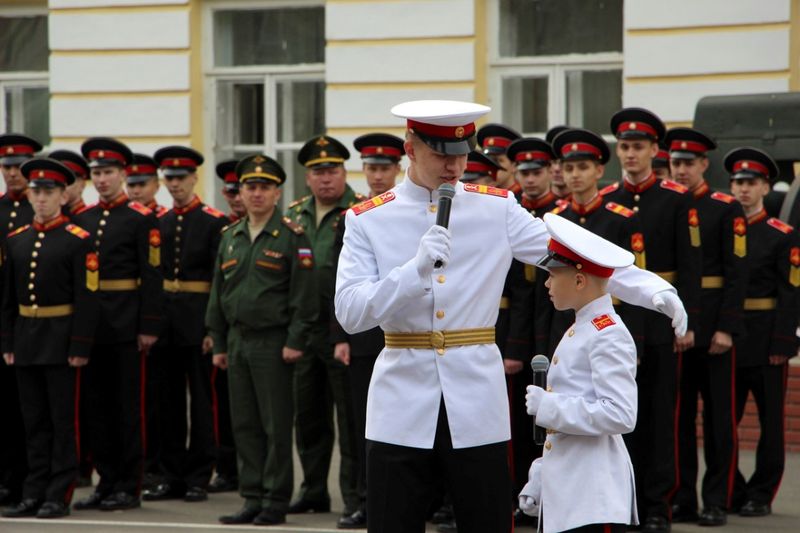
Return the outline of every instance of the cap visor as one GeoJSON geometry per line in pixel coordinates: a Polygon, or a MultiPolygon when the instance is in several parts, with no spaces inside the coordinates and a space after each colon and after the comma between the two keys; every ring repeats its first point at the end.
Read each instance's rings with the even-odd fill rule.
{"type": "Polygon", "coordinates": [[[672,151],[668,154],[670,154],[670,158],[675,159],[688,160],[692,160],[701,156],[702,155],[694,152],[684,151],[672,151]]]}
{"type": "Polygon", "coordinates": [[[386,157],[374,156],[362,157],[363,163],[368,164],[387,165],[391,165],[396,164],[399,160],[386,157]]]}
{"type": "Polygon", "coordinates": [[[482,153],[485,155],[501,155],[505,153],[506,153],[506,149],[501,147],[491,146],[483,148],[482,153]]]}
{"type": "Polygon", "coordinates": [[[157,176],[153,175],[136,175],[132,176],[126,176],[126,182],[128,185],[132,185],[144,183],[152,179],[157,179],[157,176]]]}
{"type": "Polygon", "coordinates": [[[655,141],[655,137],[642,131],[638,130],[627,130],[617,135],[617,139],[623,139],[627,140],[632,139],[639,139],[655,141]]]}
{"type": "Polygon", "coordinates": [[[731,180],[741,180],[746,179],[750,180],[755,179],[762,179],[768,182],[771,180],[768,177],[762,174],[753,172],[745,171],[739,171],[730,177],[731,180]]]}
{"type": "Polygon", "coordinates": [[[181,177],[186,176],[194,172],[194,170],[183,168],[178,167],[174,168],[166,167],[162,167],[161,170],[165,177],[181,177]]]}
{"type": "Polygon", "coordinates": [[[88,165],[91,168],[97,168],[113,166],[118,167],[124,167],[125,165],[121,161],[114,159],[96,159],[90,161],[88,165]]]}
{"type": "Polygon", "coordinates": [[[473,151],[476,145],[476,141],[474,137],[462,140],[453,141],[429,138],[422,136],[418,134],[421,140],[435,152],[446,155],[466,155],[473,151]]]}
{"type": "Polygon", "coordinates": [[[573,265],[559,261],[557,257],[551,253],[547,254],[538,260],[535,266],[549,272],[551,268],[558,268],[573,267],[573,265]]]}
{"type": "Polygon", "coordinates": [[[534,170],[544,168],[546,165],[538,161],[524,161],[517,164],[516,167],[517,170],[534,170]]]}
{"type": "Polygon", "coordinates": [[[7,166],[19,166],[23,163],[31,158],[31,156],[23,155],[15,155],[11,156],[7,156],[0,158],[0,165],[7,166]]]}
{"type": "Polygon", "coordinates": [[[234,193],[239,193],[240,189],[240,187],[239,183],[232,184],[228,184],[226,183],[223,188],[225,192],[234,193]]]}
{"type": "Polygon", "coordinates": [[[58,187],[64,188],[66,186],[64,183],[49,179],[36,179],[29,182],[28,187],[32,189],[50,189],[58,187]]]}

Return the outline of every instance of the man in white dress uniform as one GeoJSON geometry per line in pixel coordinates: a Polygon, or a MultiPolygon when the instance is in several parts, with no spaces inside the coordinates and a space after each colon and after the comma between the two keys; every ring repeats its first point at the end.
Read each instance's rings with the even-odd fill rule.
{"type": "MultiPolygon", "coordinates": [[[[370,533],[422,533],[430,500],[443,478],[452,496],[460,533],[504,533],[511,530],[512,511],[506,446],[511,434],[502,359],[494,341],[494,329],[505,276],[513,258],[532,264],[546,253],[549,236],[542,221],[531,216],[503,189],[459,182],[474,144],[475,120],[489,111],[488,107],[471,103],[444,101],[412,101],[393,107],[392,114],[407,119],[406,151],[410,164],[402,184],[347,211],[345,242],[339,260],[335,301],[336,318],[349,334],[380,326],[385,332],[386,347],[377,360],[370,386],[367,411],[368,525],[370,533]],[[440,185],[446,183],[455,187],[448,229],[435,225],[440,185]]],[[[609,281],[609,291],[625,301],[669,314],[678,333],[686,329],[686,313],[673,287],[656,276],[633,267],[618,270],[609,281]]]]}
{"type": "Polygon", "coordinates": [[[536,417],[536,424],[547,429],[543,456],[532,462],[528,482],[519,495],[520,508],[529,515],[539,513],[539,525],[542,532],[625,533],[628,524],[638,524],[633,468],[622,434],[633,431],[637,419],[636,347],[629,332],[613,308],[611,296],[605,291],[608,279],[616,269],[628,267],[634,260],[633,254],[568,220],[550,212],[543,217],[551,237],[548,253],[537,265],[550,272],[546,285],[556,310],[576,310],[575,322],[567,331],[555,350],[547,376],[547,389],[529,385],[526,397],[528,413],[536,417]]]}

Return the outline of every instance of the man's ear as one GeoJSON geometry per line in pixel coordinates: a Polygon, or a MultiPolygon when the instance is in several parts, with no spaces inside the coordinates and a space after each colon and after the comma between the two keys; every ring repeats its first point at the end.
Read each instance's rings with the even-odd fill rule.
{"type": "Polygon", "coordinates": [[[415,156],[414,145],[412,141],[408,139],[404,141],[404,147],[406,155],[409,159],[410,161],[415,162],[415,156]]]}
{"type": "Polygon", "coordinates": [[[579,290],[583,290],[587,285],[588,281],[585,274],[581,273],[583,272],[579,272],[575,274],[575,281],[576,289],[579,290]]]}

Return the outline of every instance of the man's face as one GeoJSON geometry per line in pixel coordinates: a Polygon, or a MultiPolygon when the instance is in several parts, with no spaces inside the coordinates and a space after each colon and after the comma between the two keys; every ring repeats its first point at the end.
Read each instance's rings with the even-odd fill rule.
{"type": "Polygon", "coordinates": [[[602,178],[604,171],[604,166],[595,161],[585,160],[579,160],[575,161],[564,161],[562,165],[562,170],[565,184],[572,193],[580,195],[597,189],[597,182],[602,178]]]}
{"type": "Polygon", "coordinates": [[[639,174],[644,172],[651,166],[651,162],[658,152],[658,147],[657,143],[643,139],[636,139],[630,140],[620,139],[617,144],[616,148],[616,152],[619,159],[625,172],[629,174],[639,174]]]}
{"type": "Polygon", "coordinates": [[[505,153],[495,155],[491,155],[490,158],[503,169],[498,171],[496,181],[501,184],[505,184],[514,177],[514,163],[509,159],[505,153]]]}
{"type": "Polygon", "coordinates": [[[281,191],[276,183],[246,182],[240,187],[242,201],[248,214],[252,216],[262,216],[271,213],[280,197],[281,191]]]}
{"type": "Polygon", "coordinates": [[[532,169],[518,170],[516,173],[517,179],[525,195],[529,198],[536,198],[541,196],[549,191],[551,183],[551,175],[549,166],[545,166],[537,169],[532,169]]]}
{"type": "Polygon", "coordinates": [[[324,204],[332,204],[338,201],[344,194],[346,186],[346,171],[343,165],[335,165],[337,166],[309,169],[306,173],[306,182],[316,200],[324,204]]]}
{"type": "Polygon", "coordinates": [[[67,194],[65,188],[56,186],[51,188],[38,187],[30,190],[30,199],[36,219],[42,222],[51,220],[59,214],[62,206],[66,204],[67,200],[67,194]]]}
{"type": "Polygon", "coordinates": [[[731,191],[733,195],[740,203],[745,210],[753,209],[762,203],[764,197],[769,193],[770,187],[766,180],[759,178],[753,179],[743,179],[731,180],[731,191]]]}
{"type": "Polygon", "coordinates": [[[670,166],[672,178],[679,183],[687,187],[691,190],[700,185],[703,181],[703,176],[708,167],[708,159],[704,157],[698,157],[691,159],[680,159],[670,158],[670,166]]]}
{"type": "Polygon", "coordinates": [[[556,188],[560,188],[565,186],[565,180],[563,175],[562,164],[561,160],[555,159],[551,161],[550,169],[551,171],[551,182],[556,188]]]}
{"type": "Polygon", "coordinates": [[[384,164],[364,163],[363,168],[370,191],[376,195],[382,194],[394,187],[397,175],[401,172],[401,168],[399,163],[391,164],[384,164]]]}
{"type": "Polygon", "coordinates": [[[223,189],[222,193],[229,206],[230,211],[238,218],[245,216],[246,210],[239,190],[231,191],[232,190],[223,189]]]}
{"type": "Polygon", "coordinates": [[[166,182],[166,186],[176,205],[185,205],[190,202],[194,195],[194,189],[198,179],[195,172],[181,176],[175,176],[165,177],[166,182]]]}
{"type": "Polygon", "coordinates": [[[660,167],[658,168],[653,168],[653,171],[657,179],[661,180],[666,179],[672,179],[669,168],[665,167],[660,167]]]}
{"type": "Polygon", "coordinates": [[[108,202],[114,200],[122,191],[124,181],[126,176],[126,172],[123,168],[116,166],[105,166],[90,168],[90,176],[94,186],[102,200],[108,202]]]}
{"type": "Polygon", "coordinates": [[[6,190],[13,193],[22,193],[27,187],[28,182],[21,173],[19,165],[2,165],[0,167],[6,186],[6,190]]]}
{"type": "Polygon", "coordinates": [[[133,184],[126,184],[126,191],[131,200],[138,202],[144,205],[148,205],[154,200],[159,187],[159,181],[156,177],[145,181],[133,184]]]}
{"type": "Polygon", "coordinates": [[[85,178],[76,178],[74,182],[66,187],[67,199],[67,204],[70,205],[82,198],[82,194],[85,187],[85,178]]]}
{"type": "Polygon", "coordinates": [[[433,151],[430,147],[420,140],[413,137],[405,142],[406,153],[413,164],[414,174],[418,184],[430,190],[435,190],[444,183],[448,183],[454,186],[463,174],[467,164],[467,154],[459,155],[448,155],[433,151]]]}

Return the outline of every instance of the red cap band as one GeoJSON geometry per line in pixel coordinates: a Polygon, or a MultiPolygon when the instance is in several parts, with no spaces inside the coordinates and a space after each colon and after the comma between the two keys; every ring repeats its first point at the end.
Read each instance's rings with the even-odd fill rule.
{"type": "Polygon", "coordinates": [[[508,146],[512,143],[512,140],[504,137],[500,137],[494,136],[496,137],[489,137],[485,138],[483,143],[483,147],[495,146],[504,148],[508,146]]]}
{"type": "Polygon", "coordinates": [[[90,160],[105,159],[112,159],[117,160],[124,164],[127,162],[125,156],[119,152],[108,150],[91,150],[88,157],[90,160]]]}
{"type": "Polygon", "coordinates": [[[186,167],[194,169],[197,168],[197,163],[193,159],[185,158],[167,158],[162,160],[160,164],[161,167],[186,167]]]}
{"type": "Polygon", "coordinates": [[[235,171],[231,171],[231,172],[226,173],[224,177],[224,182],[227,183],[238,183],[239,181],[238,177],[235,171]]]}
{"type": "Polygon", "coordinates": [[[78,177],[86,177],[85,169],[80,165],[72,161],[66,160],[62,160],[61,163],[65,166],[72,170],[78,177]]]}
{"type": "Polygon", "coordinates": [[[34,170],[29,177],[30,180],[35,180],[46,179],[59,182],[66,185],[67,179],[65,175],[59,172],[50,170],[34,170]]]}
{"type": "Polygon", "coordinates": [[[656,130],[646,123],[642,122],[634,121],[630,121],[621,123],[617,131],[618,136],[623,133],[629,131],[638,131],[643,132],[655,138],[659,137],[656,130]]]}
{"type": "Polygon", "coordinates": [[[653,159],[658,159],[669,160],[669,154],[670,153],[665,150],[659,150],[655,158],[653,159]]]}
{"type": "Polygon", "coordinates": [[[0,155],[30,154],[34,153],[33,147],[29,145],[7,145],[0,148],[0,155]]]}
{"type": "Polygon", "coordinates": [[[610,278],[615,269],[601,266],[591,262],[575,253],[564,245],[551,238],[548,244],[548,249],[553,252],[574,262],[580,266],[580,270],[589,274],[605,278],[610,278]]]}
{"type": "Polygon", "coordinates": [[[686,151],[698,153],[703,153],[707,152],[708,148],[704,144],[693,141],[689,141],[673,140],[670,145],[670,151],[686,151]]]}
{"type": "Polygon", "coordinates": [[[735,173],[741,170],[748,170],[757,172],[766,176],[770,175],[769,174],[769,169],[764,165],[758,162],[750,160],[742,160],[736,162],[733,166],[733,172],[735,173]]]}
{"type": "Polygon", "coordinates": [[[400,150],[394,147],[380,146],[365,146],[361,151],[362,156],[368,156],[375,155],[401,158],[402,154],[400,150]]]}
{"type": "Polygon", "coordinates": [[[473,135],[475,131],[475,123],[470,123],[460,126],[440,126],[419,122],[409,119],[407,123],[408,130],[437,138],[457,140],[465,139],[473,135]]]}
{"type": "Polygon", "coordinates": [[[489,165],[479,162],[472,161],[468,161],[466,167],[466,172],[471,172],[476,173],[487,174],[494,178],[496,175],[497,169],[489,165]]]}
{"type": "Polygon", "coordinates": [[[520,152],[515,155],[515,161],[520,162],[538,160],[550,161],[551,159],[550,155],[546,152],[538,151],[529,151],[527,152],[520,152]]]}
{"type": "Polygon", "coordinates": [[[588,143],[569,143],[562,146],[562,156],[566,156],[570,154],[575,152],[590,153],[597,156],[598,158],[602,158],[602,153],[600,149],[593,145],[588,143]]]}
{"type": "Polygon", "coordinates": [[[157,175],[157,169],[155,166],[147,164],[135,164],[127,167],[126,171],[128,175],[157,175]]]}

